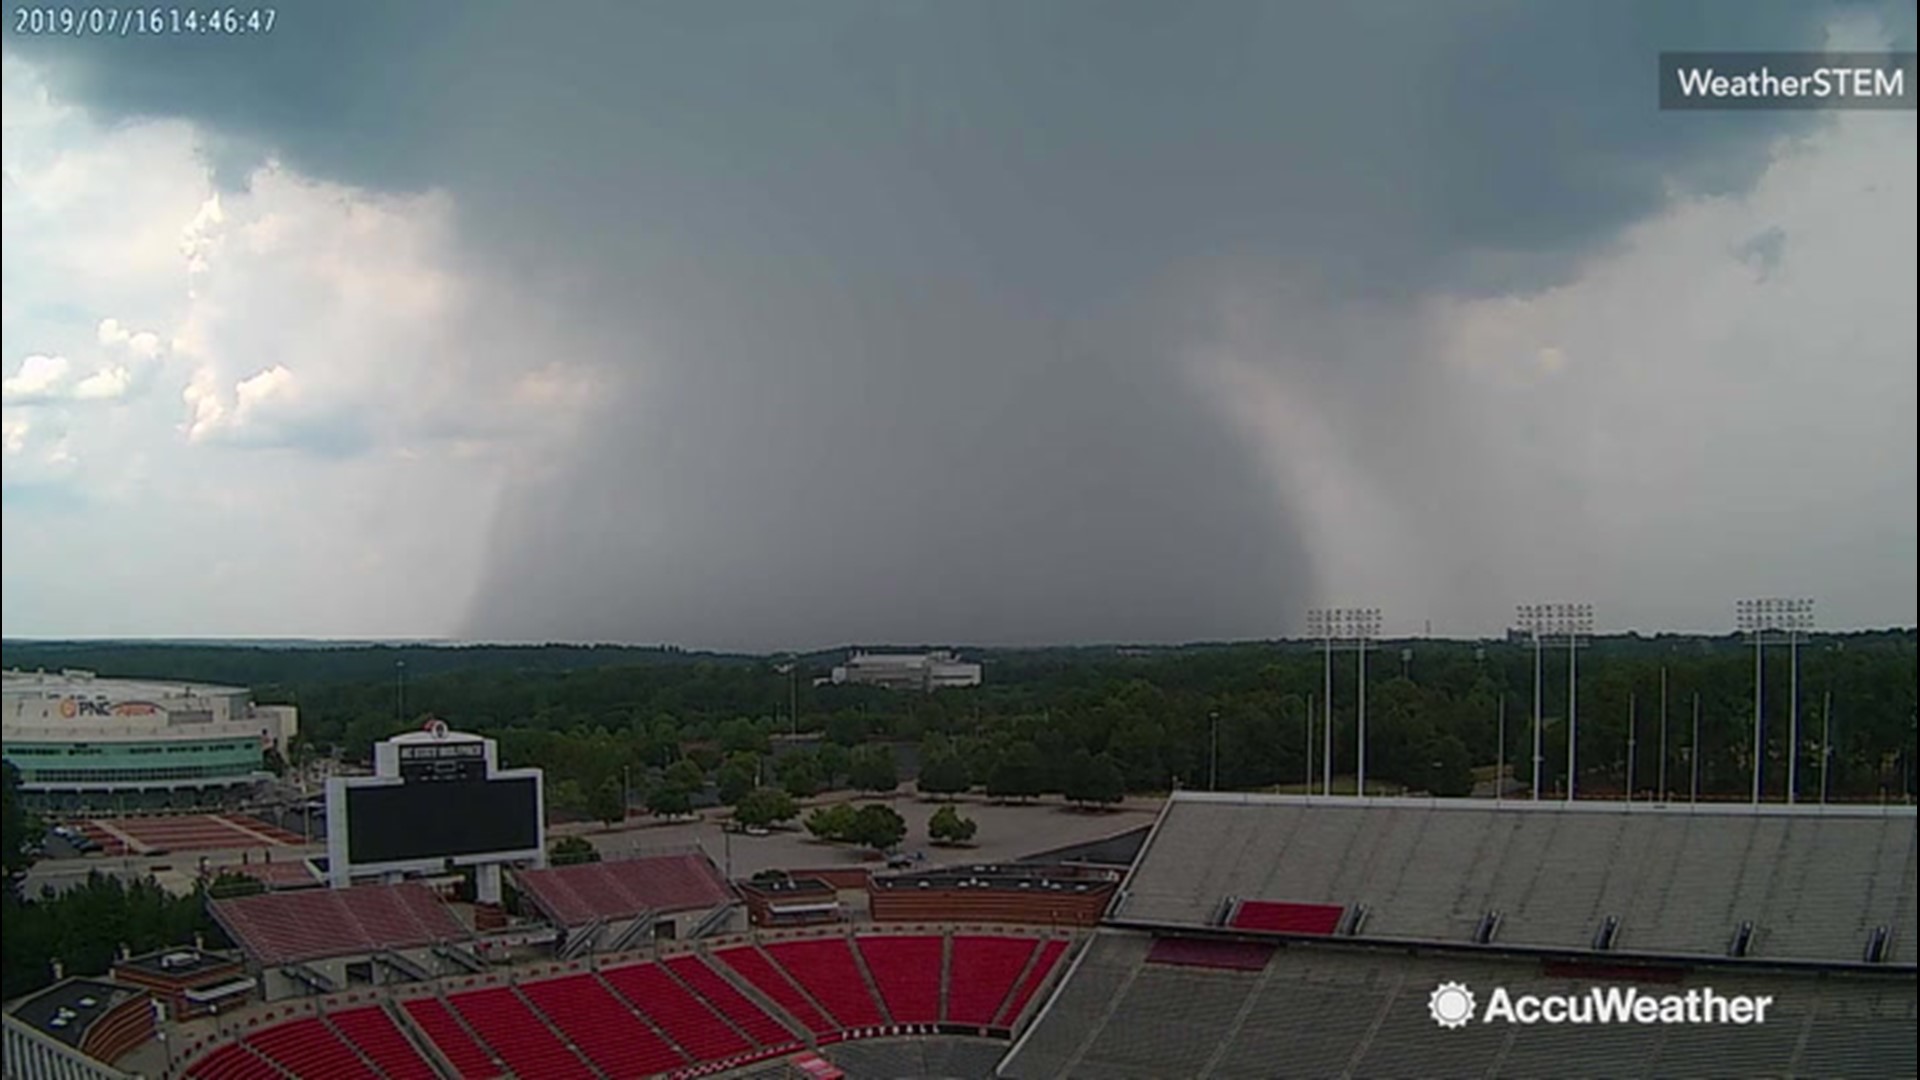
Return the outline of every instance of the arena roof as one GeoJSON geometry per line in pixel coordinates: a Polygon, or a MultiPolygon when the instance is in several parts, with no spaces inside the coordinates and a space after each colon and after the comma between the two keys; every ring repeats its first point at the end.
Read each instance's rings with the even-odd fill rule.
{"type": "Polygon", "coordinates": [[[997,1072],[1008,1079],[1082,1077],[1118,1080],[1200,1075],[1228,1080],[1293,1077],[1458,1076],[1507,1077],[1762,1075],[1883,1077],[1915,1074],[1915,983],[1910,973],[1857,974],[1674,969],[1638,983],[1524,959],[1410,954],[1404,949],[1365,948],[1345,943],[1290,943],[1257,970],[1204,969],[1149,961],[1149,935],[1108,930],[1095,937],[1060,989],[997,1072]],[[1497,987],[1512,995],[1587,994],[1612,988],[1656,995],[1765,995],[1773,998],[1764,1024],[1517,1024],[1478,1017],[1459,1029],[1441,1029],[1429,1013],[1429,997],[1442,982],[1459,982],[1475,992],[1483,1010],[1497,987]]]}
{"type": "Polygon", "coordinates": [[[222,696],[248,693],[245,688],[222,685],[148,679],[130,679],[98,676],[91,671],[71,670],[55,672],[9,670],[0,673],[0,686],[7,695],[44,695],[57,696],[76,693],[85,693],[125,699],[158,699],[197,696],[222,696]]]}
{"type": "Polygon", "coordinates": [[[736,899],[723,876],[706,855],[691,852],[638,857],[535,870],[518,870],[514,875],[519,886],[554,923],[564,926],[582,926],[596,919],[617,920],[649,913],[709,909],[736,899]]]}
{"type": "Polygon", "coordinates": [[[1498,913],[1497,928],[1484,944],[1529,949],[1593,950],[1600,929],[1614,919],[1610,952],[1726,959],[1741,924],[1752,923],[1744,956],[1755,961],[1860,964],[1879,927],[1892,931],[1885,961],[1911,969],[1914,963],[1916,845],[1914,808],[1695,806],[1332,798],[1180,793],[1170,800],[1111,914],[1116,923],[1219,925],[1242,900],[1342,906],[1350,917],[1365,912],[1358,930],[1366,939],[1470,945],[1490,913],[1498,913]]]}
{"type": "Polygon", "coordinates": [[[210,912],[250,959],[264,966],[334,957],[371,954],[394,949],[465,940],[473,936],[433,890],[417,883],[367,885],[354,888],[274,892],[247,897],[209,901],[210,912]]]}
{"type": "Polygon", "coordinates": [[[90,1026],[113,1007],[133,997],[144,996],[143,990],[97,979],[71,978],[21,1000],[8,1010],[15,1019],[70,1047],[79,1048],[90,1026]]]}

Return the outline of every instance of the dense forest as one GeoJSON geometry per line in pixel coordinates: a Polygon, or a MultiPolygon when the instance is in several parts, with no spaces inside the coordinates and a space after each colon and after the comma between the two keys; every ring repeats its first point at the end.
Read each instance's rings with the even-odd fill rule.
{"type": "MultiPolygon", "coordinates": [[[[620,647],[530,646],[219,647],[196,645],[7,643],[8,668],[84,667],[106,675],[205,680],[252,686],[259,701],[300,706],[303,753],[366,759],[371,743],[428,715],[499,738],[506,763],[546,767],[555,804],[585,810],[597,791],[641,791],[677,761],[755,771],[783,733],[823,735],[821,748],[794,754],[782,745],[773,770],[796,795],[849,778],[850,749],[868,743],[921,744],[915,757],[954,783],[1058,791],[1089,767],[1117,770],[1128,792],[1164,791],[1176,785],[1244,789],[1298,786],[1323,769],[1326,657],[1311,642],[1280,642],[1137,649],[969,650],[985,664],[986,685],[922,695],[815,683],[844,652],[764,658],[620,647]]],[[[1579,788],[1594,795],[1653,790],[1661,778],[1663,712],[1666,788],[1685,798],[1693,781],[1695,700],[1701,798],[1744,798],[1751,786],[1755,650],[1739,637],[1596,637],[1578,651],[1579,788]]],[[[1530,782],[1535,651],[1527,642],[1385,641],[1367,655],[1368,786],[1463,795],[1498,762],[1520,782],[1530,782]]],[[[1827,787],[1832,799],[1906,799],[1914,789],[1916,647],[1912,632],[1817,635],[1799,646],[1796,678],[1785,647],[1769,646],[1764,663],[1765,775],[1770,798],[1785,797],[1792,688],[1799,689],[1799,794],[1819,796],[1823,740],[1832,748],[1827,787]]],[[[1542,784],[1551,791],[1565,784],[1568,651],[1550,648],[1542,655],[1542,784]]],[[[1357,748],[1358,657],[1337,651],[1332,658],[1334,772],[1351,776],[1357,748]]]]}

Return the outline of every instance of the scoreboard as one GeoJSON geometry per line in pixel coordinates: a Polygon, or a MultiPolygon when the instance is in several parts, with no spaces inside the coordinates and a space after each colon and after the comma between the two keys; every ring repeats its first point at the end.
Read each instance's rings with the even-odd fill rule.
{"type": "Polygon", "coordinates": [[[487,766],[484,741],[474,740],[398,746],[399,772],[404,782],[431,782],[444,781],[477,782],[487,779],[487,766]]]}

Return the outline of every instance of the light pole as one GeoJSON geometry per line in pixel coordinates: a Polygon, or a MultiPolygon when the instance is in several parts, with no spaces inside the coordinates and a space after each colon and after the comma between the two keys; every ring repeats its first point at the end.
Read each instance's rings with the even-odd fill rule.
{"type": "Polygon", "coordinates": [[[1692,711],[1691,760],[1690,803],[1697,803],[1699,788],[1700,762],[1700,696],[1697,691],[1693,694],[1692,711]]]}
{"type": "Polygon", "coordinates": [[[1637,755],[1637,694],[1630,690],[1629,699],[1629,726],[1627,739],[1626,788],[1626,801],[1631,804],[1634,796],[1637,755]]]}
{"type": "Polygon", "coordinates": [[[1813,627],[1813,601],[1809,599],[1764,598],[1736,601],[1736,627],[1750,635],[1755,649],[1755,672],[1752,801],[1757,806],[1763,799],[1764,731],[1763,683],[1764,667],[1764,647],[1769,633],[1785,633],[1790,652],[1790,746],[1788,761],[1787,802],[1794,802],[1797,779],[1798,735],[1797,696],[1797,643],[1799,632],[1813,627]]]}
{"type": "Polygon", "coordinates": [[[1324,682],[1323,705],[1324,709],[1323,730],[1325,743],[1322,762],[1323,776],[1322,795],[1331,797],[1332,753],[1333,746],[1332,725],[1332,662],[1333,642],[1331,625],[1324,609],[1313,609],[1308,612],[1309,633],[1321,639],[1324,646],[1324,682]]]}
{"type": "Polygon", "coordinates": [[[1217,791],[1217,763],[1218,725],[1219,715],[1217,711],[1211,711],[1209,718],[1209,733],[1210,737],[1209,760],[1209,792],[1217,791]]]}
{"type": "Polygon", "coordinates": [[[1505,696],[1502,692],[1498,698],[1497,717],[1496,771],[1494,775],[1496,801],[1503,799],[1504,785],[1505,713],[1505,696]]]}
{"type": "Polygon", "coordinates": [[[1668,756],[1668,690],[1667,669],[1664,664],[1661,669],[1659,748],[1660,752],[1658,767],[1658,801],[1664,803],[1668,801],[1667,780],[1668,756]]]}
{"type": "Polygon", "coordinates": [[[797,716],[797,660],[791,660],[784,664],[776,665],[775,669],[776,673],[788,675],[789,687],[789,704],[790,732],[796,739],[798,735],[797,716]]]}
{"type": "Polygon", "coordinates": [[[1570,802],[1575,798],[1577,758],[1577,651],[1582,645],[1581,637],[1591,634],[1593,625],[1593,605],[1586,603],[1550,603],[1519,606],[1518,610],[1519,627],[1533,636],[1536,650],[1535,771],[1535,799],[1539,798],[1539,777],[1543,762],[1540,747],[1539,675],[1541,651],[1546,638],[1564,636],[1569,647],[1567,732],[1568,750],[1566,799],[1570,802]]]}
{"type": "Polygon", "coordinates": [[[1332,655],[1336,647],[1358,651],[1356,795],[1365,795],[1366,753],[1366,653],[1381,628],[1381,614],[1379,608],[1315,608],[1308,612],[1309,632],[1322,640],[1325,650],[1327,745],[1326,761],[1323,765],[1325,790],[1331,794],[1331,745],[1332,655]]]}
{"type": "Polygon", "coordinates": [[[1820,788],[1820,801],[1823,805],[1827,800],[1829,788],[1829,777],[1831,757],[1831,691],[1827,691],[1823,696],[1822,718],[1823,722],[1820,788]]]}
{"type": "Polygon", "coordinates": [[[1312,791],[1313,768],[1314,700],[1310,691],[1306,699],[1306,706],[1304,718],[1305,736],[1305,763],[1304,790],[1310,798],[1312,791]]]}

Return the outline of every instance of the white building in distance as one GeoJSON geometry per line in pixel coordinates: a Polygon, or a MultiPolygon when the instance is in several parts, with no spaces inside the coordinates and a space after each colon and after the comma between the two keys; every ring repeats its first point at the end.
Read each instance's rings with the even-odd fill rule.
{"type": "Polygon", "coordinates": [[[922,654],[884,654],[855,652],[844,665],[832,668],[833,684],[871,685],[892,689],[928,692],[944,688],[978,686],[982,681],[982,665],[961,661],[953,651],[940,650],[922,654]]]}

